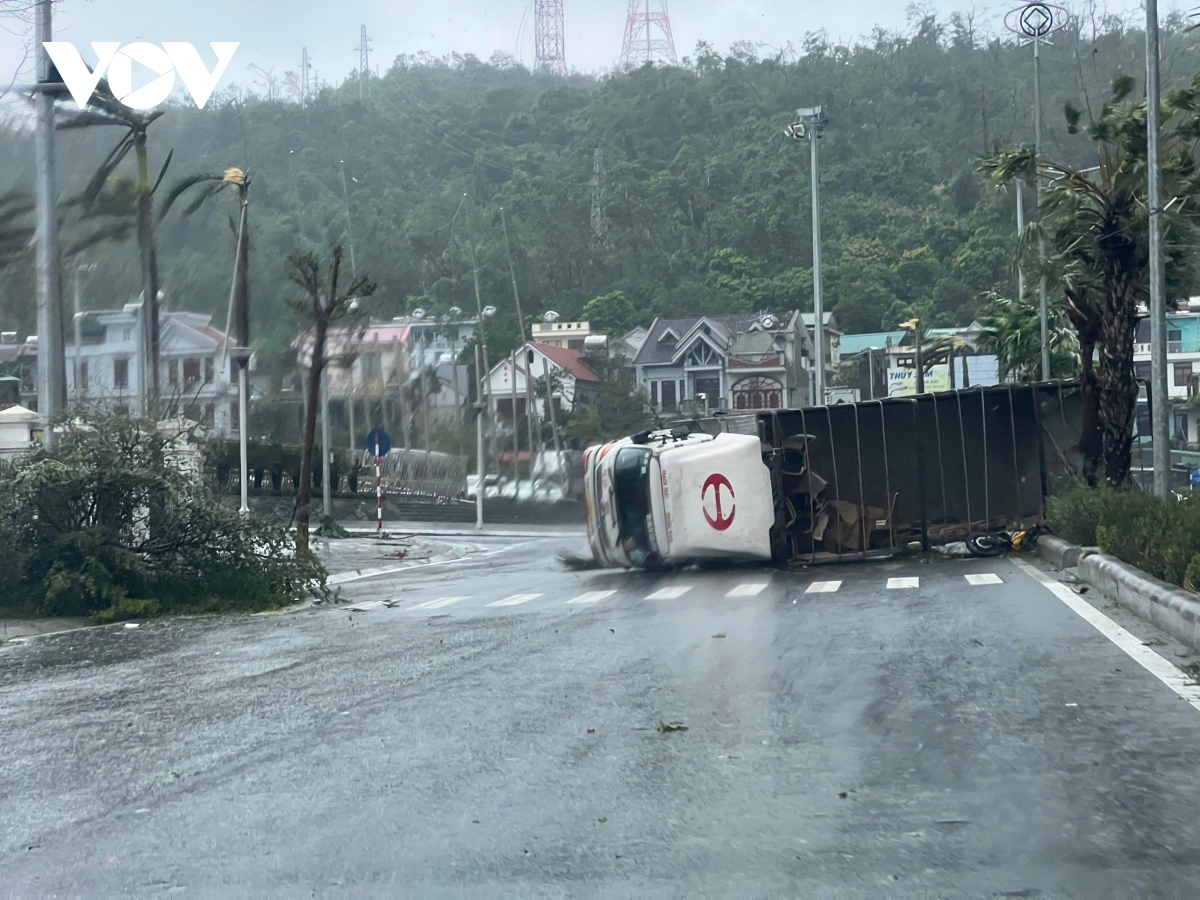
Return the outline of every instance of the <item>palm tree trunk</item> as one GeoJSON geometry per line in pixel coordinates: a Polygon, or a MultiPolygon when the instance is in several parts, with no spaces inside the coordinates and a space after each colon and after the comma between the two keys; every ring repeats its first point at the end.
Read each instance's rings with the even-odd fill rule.
{"type": "Polygon", "coordinates": [[[157,419],[160,385],[160,316],[158,296],[159,289],[156,241],[154,226],[153,203],[146,145],[146,134],[143,130],[135,137],[135,149],[138,171],[137,218],[137,233],[141,265],[145,311],[148,324],[147,373],[143,373],[143,382],[146,393],[144,413],[157,419]]]}
{"type": "Polygon", "coordinates": [[[1134,377],[1133,352],[1137,314],[1131,288],[1123,288],[1117,297],[1110,296],[1108,300],[1108,314],[1101,326],[1101,364],[1097,373],[1098,409],[1101,426],[1101,448],[1105,480],[1113,487],[1124,487],[1130,476],[1132,436],[1138,391],[1134,377]]]}

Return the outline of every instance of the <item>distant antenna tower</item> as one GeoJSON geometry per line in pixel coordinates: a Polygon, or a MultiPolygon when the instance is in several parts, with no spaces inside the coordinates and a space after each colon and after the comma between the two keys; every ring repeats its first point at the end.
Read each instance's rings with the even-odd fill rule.
{"type": "Polygon", "coordinates": [[[603,242],[607,233],[607,221],[605,216],[604,205],[606,198],[605,176],[603,158],[603,149],[598,147],[594,153],[594,173],[592,183],[592,199],[591,222],[593,233],[598,242],[603,242]]]}
{"type": "Polygon", "coordinates": [[[535,67],[540,70],[547,71],[560,75],[567,75],[565,55],[565,33],[564,0],[535,0],[535,67]]]}
{"type": "Polygon", "coordinates": [[[366,26],[362,25],[360,31],[360,44],[358,48],[360,59],[358,74],[360,101],[364,98],[364,87],[367,76],[370,74],[369,57],[371,40],[368,35],[366,26]]]}
{"type": "Polygon", "coordinates": [[[629,71],[649,63],[677,65],[677,59],[667,7],[667,0],[630,0],[626,29],[623,43],[620,66],[623,71],[629,71]]]}
{"type": "Polygon", "coordinates": [[[302,51],[302,56],[300,80],[300,85],[301,103],[306,104],[310,101],[312,94],[312,89],[310,73],[312,69],[312,63],[306,46],[302,51]]]}

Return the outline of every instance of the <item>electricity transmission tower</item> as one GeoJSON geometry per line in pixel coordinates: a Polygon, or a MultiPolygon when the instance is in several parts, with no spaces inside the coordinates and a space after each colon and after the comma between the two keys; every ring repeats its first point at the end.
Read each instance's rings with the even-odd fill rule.
{"type": "Polygon", "coordinates": [[[360,30],[360,44],[357,49],[360,55],[358,74],[360,101],[364,98],[365,81],[370,72],[369,62],[370,46],[371,40],[368,35],[365,23],[360,30]]]}
{"type": "Polygon", "coordinates": [[[607,221],[605,216],[604,205],[606,197],[604,165],[602,148],[597,147],[594,153],[594,173],[591,186],[592,194],[591,225],[596,241],[603,244],[607,233],[607,221]]]}
{"type": "Polygon", "coordinates": [[[564,0],[535,0],[535,69],[551,72],[558,75],[566,75],[565,45],[564,0]]]}
{"type": "Polygon", "coordinates": [[[621,56],[620,67],[622,71],[629,71],[649,63],[677,65],[677,59],[666,0],[630,0],[629,9],[621,56]]]}
{"type": "Polygon", "coordinates": [[[300,85],[301,103],[306,104],[310,101],[312,94],[312,87],[310,73],[313,65],[306,46],[302,50],[302,57],[300,77],[300,85]]]}

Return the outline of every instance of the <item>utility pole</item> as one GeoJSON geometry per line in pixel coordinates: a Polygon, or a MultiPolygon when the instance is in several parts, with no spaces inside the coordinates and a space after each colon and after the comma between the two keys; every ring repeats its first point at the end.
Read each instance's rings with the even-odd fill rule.
{"type": "Polygon", "coordinates": [[[365,94],[365,80],[370,71],[369,64],[370,44],[371,40],[368,35],[365,23],[360,29],[360,45],[357,49],[360,55],[360,59],[358,72],[359,92],[360,103],[364,98],[365,94]]]}
{"type": "Polygon", "coordinates": [[[347,221],[347,241],[350,257],[352,272],[356,277],[357,273],[355,258],[352,216],[348,196],[348,188],[347,184],[344,159],[339,161],[347,221]]]}
{"type": "Polygon", "coordinates": [[[477,466],[476,507],[476,530],[482,530],[484,526],[484,500],[486,476],[485,444],[484,435],[484,417],[486,408],[485,395],[486,374],[482,371],[481,348],[478,342],[474,349],[478,388],[478,394],[476,406],[476,444],[477,466]]]}
{"type": "Polygon", "coordinates": [[[37,0],[36,31],[39,85],[35,98],[36,120],[36,192],[37,212],[36,235],[38,326],[38,410],[44,424],[42,435],[43,445],[50,448],[55,444],[54,423],[60,416],[65,403],[65,358],[63,350],[62,309],[62,287],[57,212],[54,118],[55,114],[55,94],[51,85],[52,63],[42,43],[53,41],[52,0],[37,0]]]}
{"type": "Polygon", "coordinates": [[[602,148],[597,147],[594,152],[594,173],[592,183],[592,198],[591,221],[592,230],[597,243],[603,243],[607,232],[607,223],[604,212],[605,194],[603,152],[602,148]]]}
{"type": "Polygon", "coordinates": [[[1157,0],[1146,0],[1147,130],[1150,279],[1152,434],[1154,493],[1164,500],[1171,497],[1169,434],[1170,430],[1167,361],[1168,338],[1165,290],[1165,265],[1163,253],[1163,214],[1160,145],[1161,92],[1159,63],[1160,57],[1157,0]]]}
{"type": "MultiPolygon", "coordinates": [[[[1024,202],[1024,183],[1023,179],[1017,179],[1015,183],[1017,220],[1017,230],[1018,236],[1022,235],[1025,225],[1024,202]]],[[[1018,263],[1018,298],[1023,301],[1025,294],[1025,279],[1023,266],[1018,263]]]]}
{"type": "Polygon", "coordinates": [[[306,46],[302,50],[302,57],[300,79],[300,99],[302,105],[306,105],[311,98],[311,94],[310,73],[312,68],[311,60],[306,46]]]}
{"type": "Polygon", "coordinates": [[[323,516],[327,519],[332,516],[331,493],[331,461],[330,457],[332,449],[329,415],[329,389],[327,373],[322,371],[320,387],[320,408],[322,432],[322,478],[323,500],[323,516]]]}
{"type": "Polygon", "coordinates": [[[809,141],[811,157],[811,198],[813,249],[814,312],[815,357],[814,402],[818,407],[826,404],[825,384],[825,352],[821,255],[821,223],[819,181],[819,141],[828,123],[821,106],[797,109],[797,122],[786,129],[785,133],[793,139],[809,141]]]}

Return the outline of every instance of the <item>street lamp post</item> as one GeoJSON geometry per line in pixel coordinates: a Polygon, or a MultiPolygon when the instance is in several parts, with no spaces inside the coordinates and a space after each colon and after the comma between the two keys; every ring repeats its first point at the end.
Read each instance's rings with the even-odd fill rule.
{"type": "Polygon", "coordinates": [[[1152,438],[1154,493],[1164,500],[1171,496],[1169,435],[1170,431],[1167,370],[1168,331],[1166,318],[1165,267],[1163,251],[1163,223],[1162,178],[1159,141],[1161,109],[1159,59],[1160,55],[1157,0],[1146,0],[1147,130],[1147,148],[1150,274],[1152,438]]]}
{"type": "Polygon", "coordinates": [[[799,108],[796,112],[798,121],[786,129],[787,136],[799,140],[807,139],[810,143],[811,161],[811,175],[813,254],[815,362],[814,392],[816,405],[825,406],[825,361],[821,253],[821,226],[819,180],[819,141],[828,122],[821,106],[799,108]]]}
{"type": "MultiPolygon", "coordinates": [[[[1034,0],[1012,10],[1005,16],[1005,25],[1011,32],[1026,39],[1033,48],[1034,78],[1034,148],[1036,160],[1042,149],[1041,63],[1040,48],[1051,34],[1069,20],[1069,11],[1055,4],[1034,0]]],[[[1051,377],[1049,319],[1047,286],[1045,275],[1039,277],[1039,300],[1041,377],[1043,381],[1049,381],[1051,377]]],[[[1035,204],[1040,208],[1041,178],[1035,180],[1035,204]]],[[[1046,256],[1044,236],[1039,238],[1039,259],[1044,260],[1046,256]]]]}

